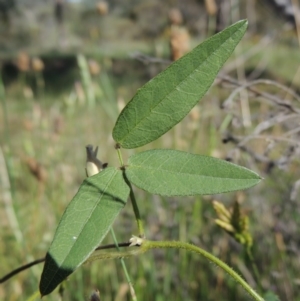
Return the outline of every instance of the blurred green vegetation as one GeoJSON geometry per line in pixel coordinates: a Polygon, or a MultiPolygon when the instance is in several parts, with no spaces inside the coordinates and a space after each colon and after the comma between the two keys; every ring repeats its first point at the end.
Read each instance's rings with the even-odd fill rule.
{"type": "MultiPolygon", "coordinates": [[[[128,58],[128,49],[163,57],[168,57],[168,36],[159,29],[160,38],[155,39],[148,33],[139,33],[141,38],[130,39],[130,43],[116,34],[107,31],[106,36],[111,40],[109,44],[87,42],[67,51],[47,50],[34,43],[24,50],[32,57],[39,54],[46,68],[42,71],[18,71],[13,63],[22,47],[23,39],[16,38],[19,44],[8,47],[3,57],[9,56],[9,60],[3,62],[1,90],[0,131],[0,145],[6,164],[0,164],[0,256],[1,276],[20,265],[45,255],[63,211],[76,192],[85,175],[85,144],[99,145],[99,158],[113,167],[118,165],[118,159],[111,133],[115,120],[120,109],[134,94],[139,87],[164,68],[166,64],[143,63],[133,58],[128,58]],[[77,53],[83,53],[88,62],[101,68],[85,84],[77,60],[77,53]],[[87,89],[95,94],[95,102],[88,100],[87,89]]],[[[271,290],[278,294],[281,300],[299,300],[300,270],[299,236],[300,220],[299,189],[293,201],[290,196],[294,184],[300,177],[299,156],[293,159],[285,169],[275,165],[273,169],[264,162],[257,162],[246,153],[234,151],[233,161],[259,172],[265,179],[261,185],[242,193],[188,198],[166,198],[155,196],[136,190],[141,213],[145,223],[146,234],[149,239],[181,240],[194,243],[211,252],[234,268],[253,286],[257,288],[253,272],[243,248],[215,224],[216,214],[213,209],[212,200],[222,201],[229,208],[235,200],[239,200],[243,211],[249,216],[249,230],[253,237],[253,256],[259,270],[261,285],[265,291],[271,290]]],[[[158,251],[125,260],[139,300],[219,300],[249,300],[248,296],[223,272],[196,255],[174,250],[158,251]]],[[[224,158],[232,154],[233,144],[222,144],[224,121],[231,114],[220,108],[223,102],[233,90],[233,85],[216,83],[200,104],[177,126],[158,140],[140,149],[123,151],[124,160],[135,151],[154,148],[172,148],[224,158]]],[[[282,32],[277,32],[264,44],[263,37],[256,32],[243,41],[240,47],[225,66],[224,71],[240,80],[239,66],[248,77],[272,79],[299,91],[300,79],[298,70],[300,58],[296,35],[292,29],[282,32]]],[[[130,300],[130,296],[120,261],[94,262],[81,268],[66,282],[63,300],[88,300],[90,293],[97,287],[100,291],[102,300],[130,300]]],[[[16,276],[0,286],[0,300],[25,300],[37,290],[42,264],[16,276]]],[[[252,125],[246,128],[239,124],[238,128],[228,127],[232,132],[247,136],[272,110],[271,105],[258,102],[259,96],[249,93],[249,103],[252,125]]],[[[116,221],[114,228],[119,241],[126,241],[137,231],[130,202],[116,221]]],[[[134,34],[124,25],[131,24],[136,31],[137,23],[132,24],[120,14],[104,23],[108,31],[123,28],[122,34],[134,34]]],[[[285,100],[290,99],[298,109],[299,103],[276,86],[259,86],[260,90],[285,100]]],[[[282,143],[270,155],[274,161],[282,157],[290,145],[282,143]]],[[[285,125],[277,124],[268,132],[277,137],[284,137],[285,125]]],[[[266,142],[257,141],[252,145],[257,153],[263,153],[268,146],[266,142]]],[[[83,14],[95,16],[87,19],[97,30],[91,36],[104,27],[92,22],[98,15],[88,10],[83,14]]],[[[144,7],[130,7],[131,13],[138,19],[144,7]]],[[[72,25],[85,36],[87,31],[77,22],[72,25]]],[[[60,300],[57,291],[43,300],[60,300]]],[[[191,44],[199,43],[198,35],[193,35],[191,44]]],[[[112,239],[109,234],[103,243],[111,243],[112,239]]],[[[241,115],[239,101],[236,111],[237,115],[241,115]]],[[[300,127],[296,124],[290,128],[300,127]]]]}

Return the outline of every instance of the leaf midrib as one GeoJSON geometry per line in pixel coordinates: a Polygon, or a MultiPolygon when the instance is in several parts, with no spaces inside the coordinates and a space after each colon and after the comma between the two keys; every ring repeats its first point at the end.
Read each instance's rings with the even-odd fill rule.
{"type": "MultiPolygon", "coordinates": [[[[97,203],[93,208],[90,215],[87,220],[88,221],[93,213],[95,209],[98,205],[107,189],[115,176],[117,172],[117,170],[115,170],[113,174],[108,182],[108,183],[105,188],[101,194],[99,201],[97,203]]],[[[68,256],[74,247],[78,240],[77,240],[76,240],[74,244],[71,247],[65,257],[61,264],[60,263],[59,268],[61,268],[65,262],[68,256]]],[[[47,282],[50,284],[56,276],[58,273],[59,269],[57,269],[52,278],[51,281],[47,282]]],[[[85,227],[86,223],[85,223],[83,227],[81,229],[78,235],[77,239],[79,238],[80,236],[80,235],[85,227]]],[[[46,286],[49,287],[49,286],[50,285],[46,286]]]]}
{"type": "Polygon", "coordinates": [[[215,179],[225,179],[242,180],[260,180],[257,178],[243,178],[241,179],[240,177],[236,178],[226,177],[210,176],[201,174],[184,172],[178,171],[174,171],[160,168],[146,167],[142,166],[144,165],[138,166],[140,165],[130,165],[128,169],[130,172],[130,168],[132,169],[137,168],[135,169],[140,169],[149,170],[157,172],[157,171],[170,173],[173,174],[178,175],[176,174],[185,175],[194,176],[210,178],[215,179]]]}
{"type": "MultiPolygon", "coordinates": [[[[187,76],[177,85],[176,85],[174,89],[168,93],[156,104],[152,107],[150,109],[150,113],[144,118],[140,119],[140,120],[132,129],[132,130],[122,137],[125,137],[120,141],[122,142],[123,140],[123,143],[126,139],[138,126],[139,125],[147,119],[152,111],[163,102],[164,98],[165,99],[176,89],[184,82],[185,82],[187,78],[188,78],[194,73],[196,69],[200,68],[203,64],[207,62],[207,60],[211,57],[234,35],[242,28],[240,27],[227,39],[215,50],[204,60],[187,76]]],[[[211,39],[203,41],[203,43],[210,40],[211,39]]],[[[140,92],[139,90],[138,93],[140,93],[142,92],[142,87],[140,92]]],[[[219,69],[223,67],[221,65],[221,67],[219,69]]],[[[136,98],[138,94],[135,96],[136,98]]],[[[213,38],[214,36],[210,37],[213,38]]],[[[170,64],[169,68],[171,66],[170,64]]]]}

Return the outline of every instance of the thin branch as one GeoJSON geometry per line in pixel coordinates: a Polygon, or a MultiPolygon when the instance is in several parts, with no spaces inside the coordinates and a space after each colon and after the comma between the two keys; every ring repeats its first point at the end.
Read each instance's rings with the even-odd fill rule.
{"type": "MultiPolygon", "coordinates": [[[[45,261],[45,257],[43,258],[37,259],[31,262],[19,267],[7,274],[1,278],[0,279],[0,284],[5,282],[14,276],[23,271],[29,268],[45,261]]],[[[95,251],[109,249],[116,248],[116,245],[114,244],[107,244],[109,245],[100,246],[95,249],[95,251]]],[[[130,244],[130,242],[126,242],[122,243],[118,243],[118,247],[128,247],[130,244]]]]}
{"type": "Polygon", "coordinates": [[[29,263],[19,267],[9,273],[0,279],[0,283],[3,283],[15,275],[33,266],[43,262],[45,261],[45,258],[41,258],[36,260],[35,260],[29,263]]]}
{"type": "Polygon", "coordinates": [[[223,108],[229,105],[229,103],[233,101],[234,97],[238,94],[240,90],[247,89],[252,92],[269,100],[274,104],[285,108],[294,113],[300,113],[300,110],[296,108],[289,102],[281,100],[280,98],[274,95],[264,92],[260,91],[252,86],[260,84],[268,85],[272,85],[277,87],[278,88],[283,90],[292,96],[298,101],[300,102],[300,96],[291,89],[283,85],[270,80],[257,80],[253,81],[243,84],[241,84],[237,81],[229,76],[219,75],[218,77],[225,81],[226,81],[238,87],[238,88],[233,91],[223,104],[223,108]]]}

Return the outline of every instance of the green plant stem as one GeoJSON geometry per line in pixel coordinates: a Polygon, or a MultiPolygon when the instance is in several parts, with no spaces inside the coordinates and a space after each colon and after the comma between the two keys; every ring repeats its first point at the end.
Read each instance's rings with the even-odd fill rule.
{"type": "Polygon", "coordinates": [[[241,276],[240,276],[231,268],[225,263],[211,254],[204,250],[194,245],[188,243],[176,241],[145,241],[142,245],[143,252],[155,248],[170,248],[183,249],[187,251],[191,251],[201,255],[221,268],[237,281],[249,294],[254,300],[259,301],[266,301],[262,297],[255,292],[241,276]]]}
{"type": "MultiPolygon", "coordinates": [[[[132,204],[136,220],[137,224],[138,231],[139,233],[139,237],[144,238],[145,238],[144,228],[143,225],[139,210],[134,193],[131,184],[125,176],[125,179],[130,189],[130,197],[132,204]]],[[[118,148],[117,150],[118,156],[121,166],[124,166],[123,160],[120,149],[118,148]]]]}
{"type": "Polygon", "coordinates": [[[119,148],[117,148],[117,152],[120,164],[123,168],[124,165],[123,160],[121,152],[119,148]]]}
{"type": "Polygon", "coordinates": [[[132,204],[136,220],[139,234],[139,237],[144,238],[145,238],[145,234],[143,226],[142,219],[141,220],[139,209],[136,200],[132,187],[131,183],[129,181],[128,184],[130,188],[130,197],[132,204]]]}
{"type": "Polygon", "coordinates": [[[231,114],[227,114],[224,119],[222,123],[221,124],[219,131],[221,133],[225,132],[228,128],[233,118],[233,115],[231,114]]]}
{"type": "Polygon", "coordinates": [[[169,248],[180,249],[188,251],[194,252],[201,255],[222,269],[230,275],[238,283],[239,283],[252,298],[257,301],[266,301],[249,286],[247,282],[225,263],[208,252],[196,246],[189,243],[177,241],[152,241],[144,240],[140,247],[131,250],[118,252],[102,253],[95,252],[88,260],[87,262],[90,262],[96,260],[121,258],[133,256],[140,255],[152,249],[160,248],[162,249],[169,248]]]}
{"type": "MultiPolygon", "coordinates": [[[[133,300],[136,301],[138,301],[137,300],[134,288],[127,270],[127,268],[123,258],[120,258],[121,264],[127,281],[129,286],[131,295],[133,300]]],[[[113,228],[111,228],[110,231],[117,249],[120,253],[120,250],[117,239],[116,238],[113,228]]]]}

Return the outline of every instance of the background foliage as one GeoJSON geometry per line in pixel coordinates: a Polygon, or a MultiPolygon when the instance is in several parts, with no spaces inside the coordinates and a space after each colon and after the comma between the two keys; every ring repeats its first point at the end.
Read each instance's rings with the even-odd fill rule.
{"type": "MultiPolygon", "coordinates": [[[[53,16],[53,1],[46,1],[44,6],[32,1],[14,1],[16,5],[8,9],[1,21],[11,25],[8,30],[1,26],[1,50],[2,72],[0,124],[1,135],[0,196],[1,275],[24,263],[43,256],[48,248],[62,213],[85,177],[85,144],[99,145],[99,158],[111,166],[118,166],[111,133],[119,110],[132,96],[141,85],[167,66],[169,54],[170,30],[168,12],[175,6],[182,10],[191,45],[197,44],[216,30],[215,18],[207,14],[201,1],[176,2],[146,1],[110,1],[106,15],[95,9],[95,2],[65,3],[64,20],[53,16]],[[77,68],[77,52],[82,53],[86,63],[77,68]],[[34,58],[42,58],[43,69],[33,67],[34,58]],[[95,66],[87,73],[87,66],[95,66]]],[[[254,246],[253,255],[258,266],[263,288],[275,291],[282,300],[299,300],[299,183],[299,97],[292,93],[299,91],[300,79],[298,70],[300,58],[296,26],[287,24],[283,14],[281,20],[267,1],[225,1],[227,12],[223,17],[224,27],[246,16],[249,20],[249,32],[204,99],[184,120],[169,133],[139,150],[154,148],[171,148],[228,159],[254,170],[265,178],[262,184],[243,193],[234,193],[209,197],[189,197],[183,200],[153,196],[137,190],[148,239],[178,239],[199,245],[233,266],[254,287],[253,275],[241,246],[213,223],[216,217],[211,200],[218,200],[230,207],[235,199],[239,201],[245,214],[249,216],[249,224],[254,246]],[[275,82],[256,81],[266,78],[275,82]],[[285,90],[281,85],[289,87],[293,91],[285,90]],[[246,82],[250,86],[241,88],[246,82]]],[[[159,251],[126,261],[139,299],[147,300],[164,300],[166,295],[173,300],[216,300],[221,295],[224,300],[248,300],[247,296],[221,271],[192,254],[171,251],[159,251]]],[[[99,289],[103,300],[129,300],[128,288],[119,261],[99,261],[81,268],[66,283],[64,300],[86,300],[95,288],[99,289]]],[[[0,300],[24,300],[37,289],[42,267],[37,266],[0,285],[0,300]]],[[[119,241],[127,240],[136,229],[129,202],[114,226],[119,241]]],[[[44,300],[57,300],[58,294],[46,296],[44,300]]],[[[109,235],[104,242],[113,242],[109,235]]]]}

